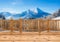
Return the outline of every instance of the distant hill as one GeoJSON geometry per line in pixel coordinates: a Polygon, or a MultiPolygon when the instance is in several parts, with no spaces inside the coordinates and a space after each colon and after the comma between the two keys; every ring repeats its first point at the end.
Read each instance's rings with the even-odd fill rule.
{"type": "Polygon", "coordinates": [[[54,13],[53,14],[54,17],[59,17],[60,15],[60,9],[54,13]]]}
{"type": "Polygon", "coordinates": [[[0,21],[1,19],[5,20],[5,19],[4,15],[0,14],[0,21]]]}

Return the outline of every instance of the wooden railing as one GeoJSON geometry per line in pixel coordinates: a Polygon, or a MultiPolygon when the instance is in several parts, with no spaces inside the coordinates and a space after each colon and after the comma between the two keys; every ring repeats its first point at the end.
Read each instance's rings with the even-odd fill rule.
{"type": "Polygon", "coordinates": [[[0,20],[0,34],[15,34],[13,33],[18,34],[23,34],[23,31],[25,33],[26,32],[30,33],[31,31],[31,33],[36,32],[40,34],[42,32],[46,32],[44,31],[49,32],[59,32],[60,30],[60,25],[59,27],[60,23],[60,20],[49,20],[37,19],[33,19],[25,20],[21,19],[19,20],[0,20]]]}

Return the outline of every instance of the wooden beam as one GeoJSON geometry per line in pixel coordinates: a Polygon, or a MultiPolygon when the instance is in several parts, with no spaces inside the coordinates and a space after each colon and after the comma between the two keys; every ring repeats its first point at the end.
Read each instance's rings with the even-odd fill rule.
{"type": "Polygon", "coordinates": [[[22,34],[22,19],[18,20],[20,21],[20,34],[22,34]]]}
{"type": "Polygon", "coordinates": [[[13,20],[10,20],[10,26],[11,34],[13,34],[13,20]]]}
{"type": "Polygon", "coordinates": [[[47,31],[50,32],[49,21],[48,19],[47,22],[47,31]]]}

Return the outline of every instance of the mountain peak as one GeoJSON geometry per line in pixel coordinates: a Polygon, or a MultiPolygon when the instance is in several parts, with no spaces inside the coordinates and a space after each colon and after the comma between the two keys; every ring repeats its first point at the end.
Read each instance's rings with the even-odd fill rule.
{"type": "Polygon", "coordinates": [[[37,10],[39,13],[44,12],[39,8],[37,8],[37,10]]]}

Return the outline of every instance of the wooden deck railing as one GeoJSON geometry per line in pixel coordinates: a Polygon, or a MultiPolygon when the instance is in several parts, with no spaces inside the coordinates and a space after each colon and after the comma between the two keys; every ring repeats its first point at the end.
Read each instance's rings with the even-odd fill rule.
{"type": "Polygon", "coordinates": [[[60,20],[42,20],[42,19],[29,19],[29,20],[23,20],[23,19],[20,19],[20,20],[0,20],[0,33],[3,33],[3,34],[5,33],[8,34],[8,33],[13,34],[14,33],[22,34],[23,32],[28,32],[28,33],[31,32],[32,33],[32,32],[36,32],[40,34],[41,32],[45,32],[46,31],[46,32],[59,32],[60,31],[60,20]],[[4,32],[4,33],[3,32],[4,32]],[[8,32],[8,33],[7,32],[8,32]]]}

